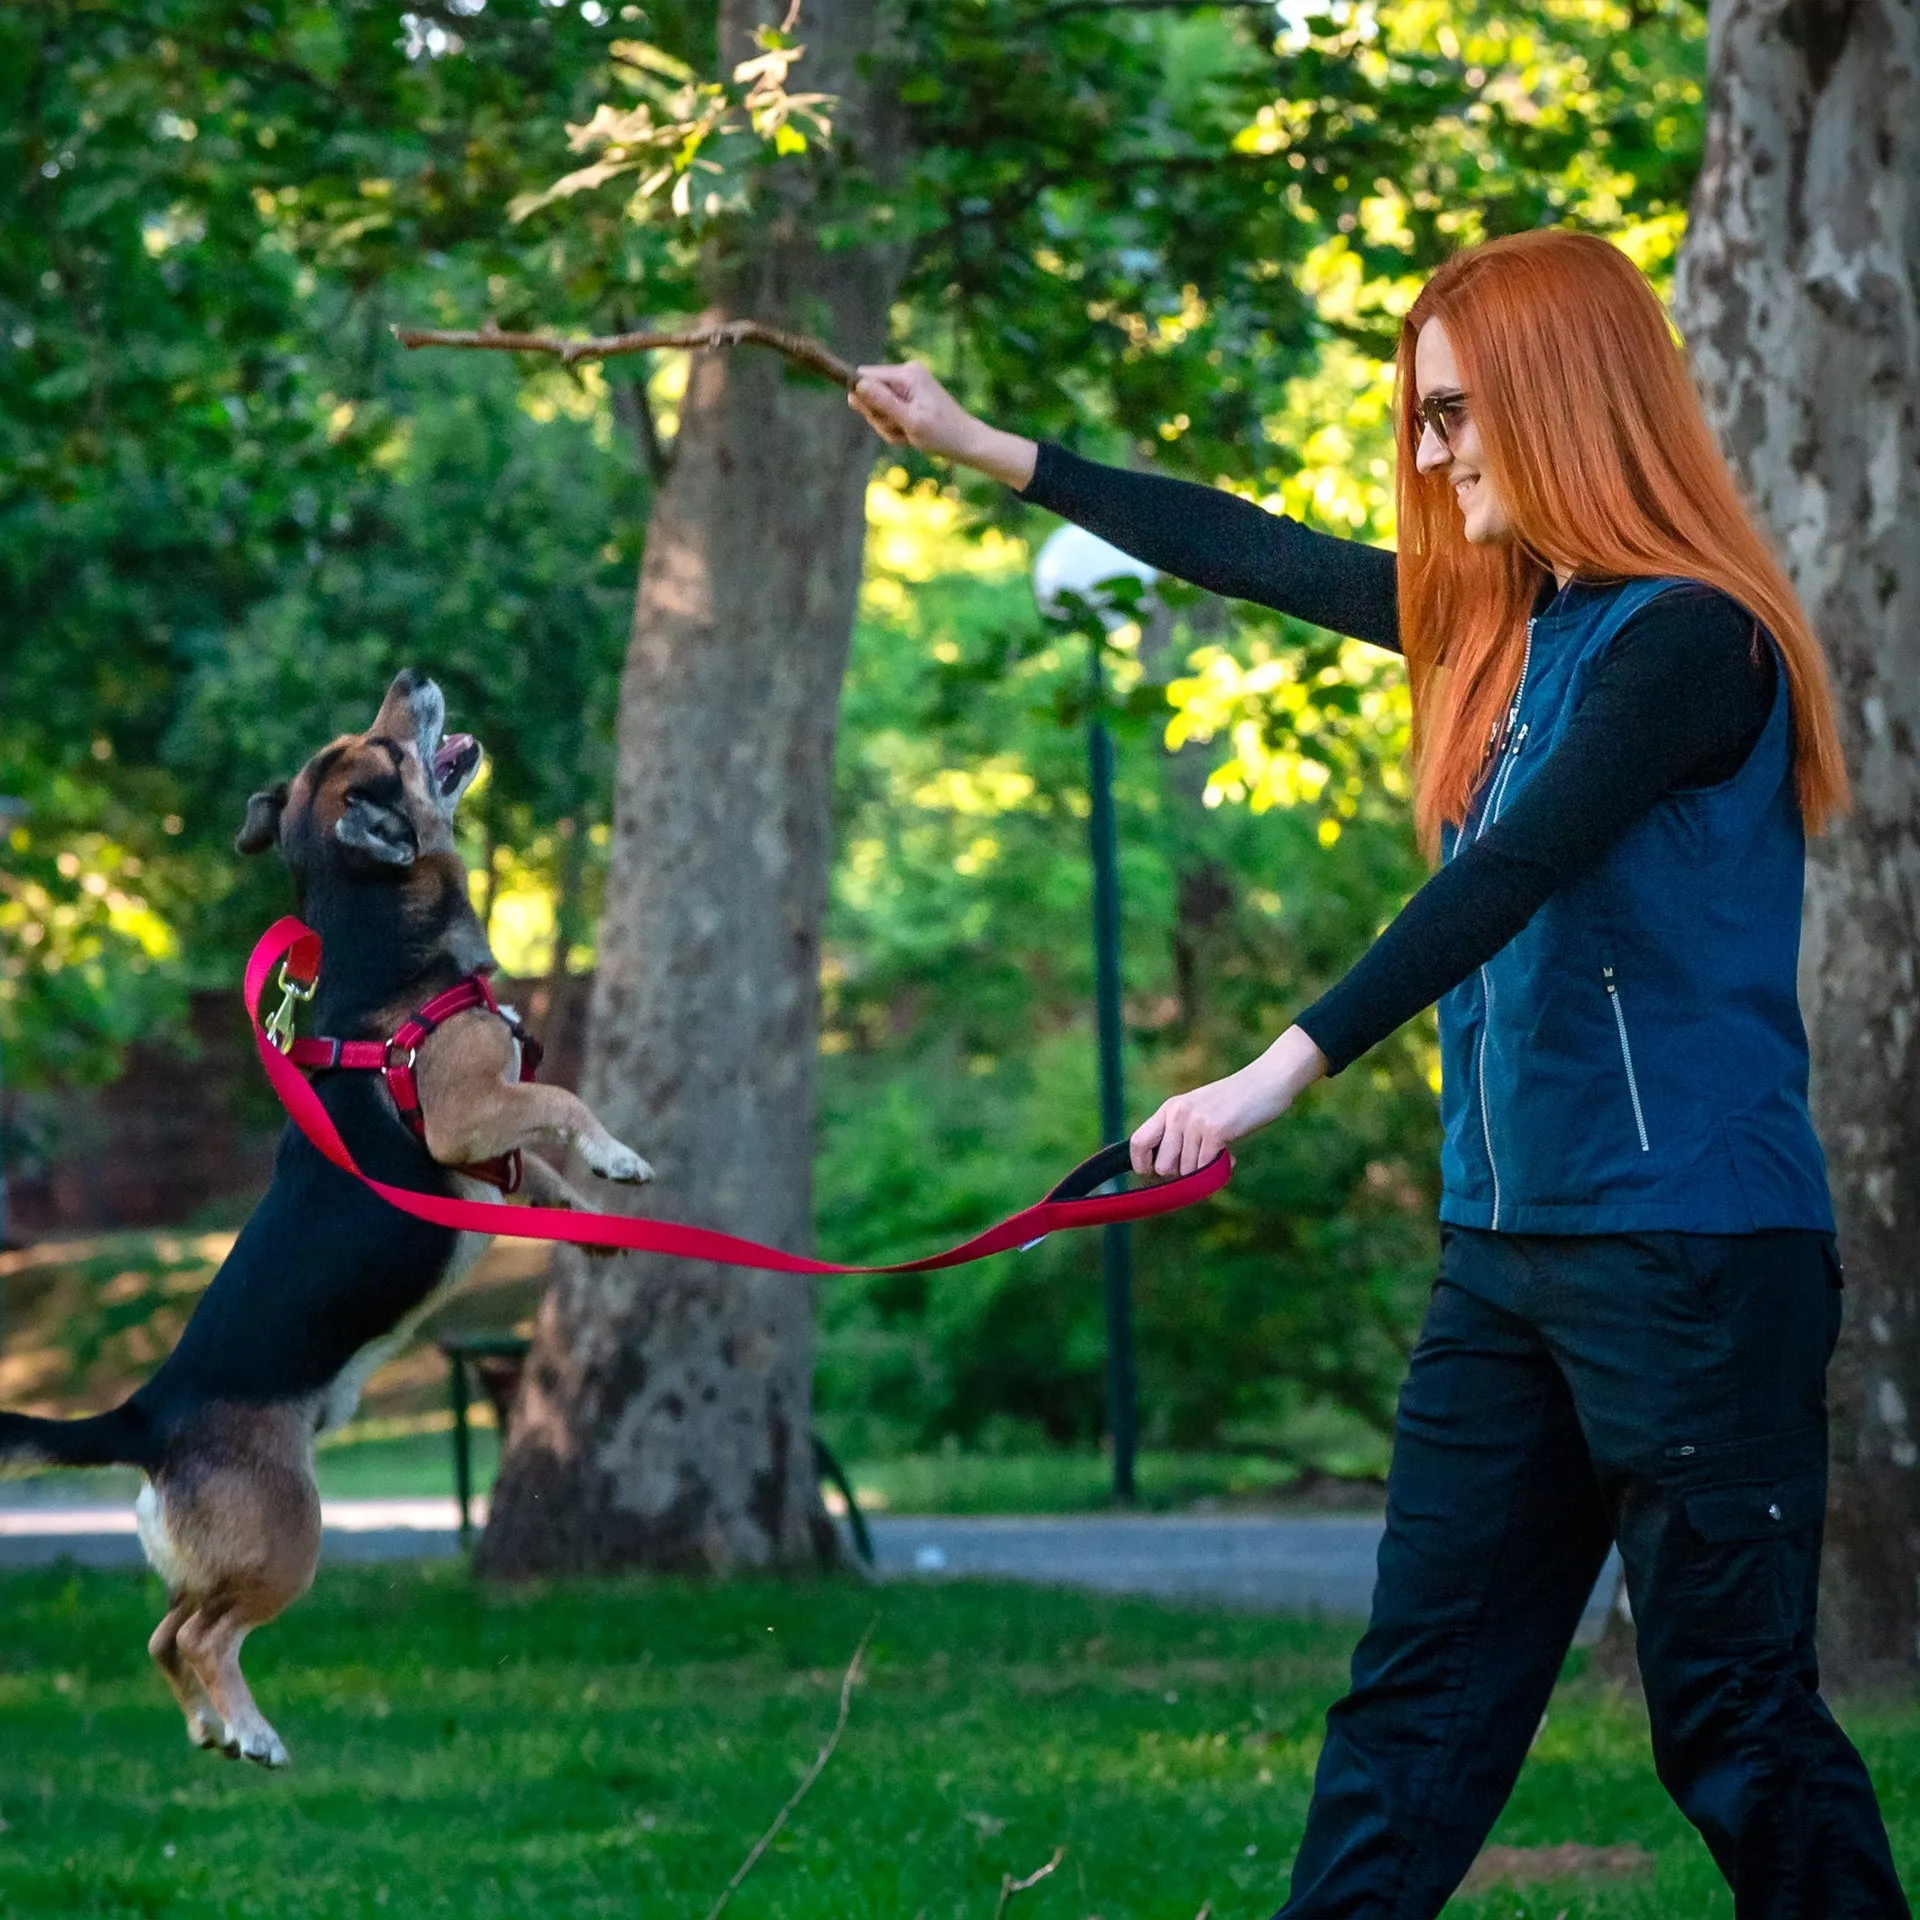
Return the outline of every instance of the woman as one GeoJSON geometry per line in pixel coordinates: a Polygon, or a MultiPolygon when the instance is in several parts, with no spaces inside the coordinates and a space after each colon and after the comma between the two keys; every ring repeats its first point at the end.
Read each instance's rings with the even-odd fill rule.
{"type": "Polygon", "coordinates": [[[1807,1114],[1807,1049],[1794,992],[1805,839],[1846,802],[1845,775],[1817,642],[1715,448],[1655,295],[1623,255],[1594,237],[1544,230],[1463,252],[1434,275],[1405,320],[1398,358],[1398,555],[1319,535],[1212,489],[1101,467],[974,420],[918,365],[866,368],[850,401],[886,439],[970,464],[1174,575],[1405,653],[1418,715],[1416,820],[1440,867],[1350,973],[1246,1068],[1165,1102],[1132,1138],[1139,1170],[1190,1171],[1437,1000],[1442,1044],[1444,1145],[1440,1273],[1401,1395],[1372,1618],[1328,1727],[1285,1916],[1433,1916],[1471,1863],[1511,1789],[1610,1541],[1622,1548],[1659,1774],[1734,1888],[1740,1917],[1907,1915],[1868,1775],[1819,1696],[1813,1638],[1826,1477],[1825,1370],[1838,1329],[1840,1280],[1823,1160],[1807,1114]]]}

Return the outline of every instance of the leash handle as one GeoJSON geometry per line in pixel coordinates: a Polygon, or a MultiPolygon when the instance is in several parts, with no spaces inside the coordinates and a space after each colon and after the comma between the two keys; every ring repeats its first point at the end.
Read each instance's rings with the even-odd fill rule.
{"type": "Polygon", "coordinates": [[[297,1066],[280,1051],[260,1019],[257,1005],[277,962],[305,941],[317,976],[319,939],[297,919],[287,915],[268,929],[254,948],[244,976],[247,1013],[263,1070],[294,1125],[323,1157],[409,1216],[457,1230],[530,1240],[642,1251],[742,1268],[810,1275],[869,1274],[928,1271],[957,1266],[1036,1242],[1054,1231],[1151,1218],[1183,1209],[1221,1190],[1232,1176],[1232,1158],[1224,1152],[1194,1173],[1138,1191],[1104,1194],[1096,1192],[1129,1167],[1127,1143],[1107,1145],[1066,1176],[1044,1199],[945,1251],[908,1261],[870,1266],[820,1261],[715,1230],[644,1217],[521,1207],[428,1194],[378,1181],[359,1168],[318,1096],[297,1066]]]}

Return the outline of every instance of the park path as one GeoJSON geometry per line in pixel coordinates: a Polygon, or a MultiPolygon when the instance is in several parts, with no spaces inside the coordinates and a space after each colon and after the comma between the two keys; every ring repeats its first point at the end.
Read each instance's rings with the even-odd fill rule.
{"type": "MultiPolygon", "coordinates": [[[[984,1578],[1081,1587],[1176,1600],[1207,1600],[1255,1610],[1361,1618],[1367,1610],[1382,1523],[1368,1515],[1122,1515],[965,1517],[869,1515],[878,1578],[885,1580],[984,1578]]],[[[92,1567],[131,1568],[144,1564],[127,1505],[54,1506],[16,1499],[0,1507],[0,1570],[50,1565],[64,1558],[92,1567]]],[[[337,1563],[454,1557],[459,1550],[451,1499],[332,1500],[323,1504],[324,1559],[337,1563]]],[[[1603,1573],[1582,1620],[1581,1640],[1597,1635],[1619,1580],[1616,1556],[1603,1573]]]]}

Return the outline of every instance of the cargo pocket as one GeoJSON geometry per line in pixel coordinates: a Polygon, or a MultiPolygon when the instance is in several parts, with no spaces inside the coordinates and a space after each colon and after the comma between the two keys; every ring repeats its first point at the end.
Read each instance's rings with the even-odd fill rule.
{"type": "Polygon", "coordinates": [[[1825,1507],[1826,1473],[1818,1469],[1775,1478],[1692,1488],[1679,1496],[1694,1541],[1688,1554],[1692,1604],[1723,1633],[1772,1642],[1791,1637],[1811,1622],[1816,1595],[1821,1523],[1825,1507]]]}
{"type": "Polygon", "coordinates": [[[1687,1520],[1704,1541],[1735,1542],[1790,1536],[1816,1523],[1824,1513],[1826,1476],[1817,1472],[1739,1486],[1705,1488],[1688,1492],[1683,1497],[1687,1520]]]}

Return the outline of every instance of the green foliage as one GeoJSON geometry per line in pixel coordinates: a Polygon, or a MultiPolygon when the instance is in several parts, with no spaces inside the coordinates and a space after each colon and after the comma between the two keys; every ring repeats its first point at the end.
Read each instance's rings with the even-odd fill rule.
{"type": "MultiPolygon", "coordinates": [[[[642,19],[520,0],[398,14],[380,0],[57,0],[0,14],[0,593],[0,789],[32,803],[0,869],[0,1039],[16,1081],[103,1078],[128,1037],[167,1028],[185,984],[227,982],[282,883],[228,851],[243,796],[365,713],[395,667],[428,668],[493,757],[469,810],[469,851],[508,958],[589,959],[627,604],[684,362],[531,373],[490,356],[402,356],[390,322],[608,329],[700,311],[797,169],[812,170],[824,242],[901,248],[897,345],[929,359],[988,417],[1241,491],[1352,537],[1391,539],[1389,348],[1423,272],[1461,240],[1560,218],[1612,233],[1658,276],[1672,256],[1699,147],[1704,20],[1698,0],[1342,0],[1289,8],[1100,6],[1083,0],[904,0],[874,58],[905,152],[887,168],[776,36],[756,69],[720,79],[712,4],[665,0],[642,19]],[[554,196],[570,150],[632,173],[554,196]]],[[[952,1237],[1031,1197],[1093,1143],[1083,731],[1090,686],[1084,635],[1039,624],[1023,584],[1031,516],[1006,494],[906,457],[875,499],[874,563],[844,707],[818,1210],[823,1245],[874,1257],[952,1237]]],[[[1266,615],[1178,602],[1107,660],[1120,780],[1133,1107],[1241,1063],[1350,962],[1421,875],[1401,817],[1406,700],[1391,662],[1266,615]]],[[[1434,1164],[1431,1033],[1416,1026],[1250,1145],[1226,1202],[1139,1235],[1139,1348],[1150,1434],[1324,1459],[1381,1430],[1429,1267],[1434,1164]]],[[[1096,1242],[1082,1236],[955,1276],[824,1289],[821,1404],[848,1446],[1092,1441],[1104,1418],[1096,1242]]]]}
{"type": "Polygon", "coordinates": [[[782,30],[762,26],[753,33],[756,54],[736,64],[729,83],[702,81],[688,64],[650,42],[625,39],[612,43],[613,74],[634,101],[626,107],[600,106],[589,123],[568,130],[574,152],[598,151],[600,158],[537,193],[522,195],[509,209],[515,220],[615,179],[638,175],[627,217],[644,221],[663,189],[670,214],[700,227],[748,209],[755,163],[803,154],[809,150],[809,135],[830,140],[834,100],[825,94],[788,91],[785,80],[806,49],[782,30]]]}
{"type": "Polygon", "coordinates": [[[0,262],[0,586],[11,615],[0,681],[0,788],[30,802],[0,885],[0,1034],[16,1081],[99,1077],[127,1038],[162,1024],[183,978],[228,979],[243,933],[283,897],[277,881],[236,871],[229,844],[246,791],[290,771],[330,730],[363,722],[385,678],[400,664],[430,665],[496,754],[487,811],[498,838],[588,816],[605,811],[613,688],[647,490],[590,394],[522,396],[508,367],[403,365],[387,322],[491,297],[520,259],[500,234],[522,147],[556,139],[604,45],[586,22],[527,3],[476,23],[458,57],[409,56],[386,7],[147,3],[115,12],[64,3],[0,14],[0,217],[16,240],[0,262]]]}
{"type": "Polygon", "coordinates": [[[1386,358],[1422,273],[1463,241],[1561,219],[1619,234],[1654,268],[1671,255],[1697,159],[1703,103],[1704,9],[1693,0],[1629,7],[1606,0],[1552,0],[1516,8],[1436,0],[1337,0],[1278,11],[1033,6],[1022,0],[917,0],[912,45],[929,48],[904,90],[916,158],[903,212],[915,235],[906,335],[987,415],[1030,431],[1168,460],[1179,472],[1273,487],[1291,475],[1301,448],[1277,421],[1286,385],[1334,341],[1386,358]]]}
{"type": "MultiPolygon", "coordinates": [[[[820,1238],[839,1258],[876,1259],[951,1238],[1031,1199],[1096,1144],[1085,737],[1088,654],[1084,635],[1038,622],[1019,549],[992,543],[968,571],[939,570],[962,554],[951,510],[924,491],[876,495],[867,599],[845,691],[835,892],[829,928],[820,1238]]],[[[1231,1194],[1215,1207],[1137,1232],[1141,1394],[1149,1435],[1188,1447],[1229,1438],[1323,1460],[1330,1440],[1310,1412],[1332,1401],[1363,1431],[1381,1432],[1429,1270],[1435,1150],[1429,1031],[1406,1033],[1246,1150],[1231,1194]]],[[[1398,811],[1376,797],[1396,742],[1392,727],[1350,731],[1347,749],[1369,800],[1265,812],[1202,803],[1209,755],[1164,748],[1160,678],[1193,644],[1185,629],[1127,637],[1113,659],[1133,1109],[1239,1064],[1339,973],[1416,881],[1420,868],[1398,811]]],[[[1009,1259],[939,1274],[832,1283],[822,1291],[819,1403],[837,1445],[855,1454],[956,1436],[976,1446],[1091,1440],[1104,1426],[1104,1340],[1097,1235],[1071,1235],[1009,1259]]],[[[1300,634],[1298,657],[1329,658],[1327,642],[1300,634]]],[[[1355,1464],[1351,1432],[1332,1451],[1355,1464]]]]}
{"type": "MultiPolygon", "coordinates": [[[[1351,1628],[1109,1597],[985,1585],[570,1583],[488,1591],[453,1568],[325,1570],[311,1595],[247,1645],[249,1679],[295,1754],[290,1772],[270,1778],[191,1750],[143,1645],[164,1601],[154,1580],[59,1571],[6,1578],[0,1694],[9,1734],[0,1756],[0,1903],[11,1916],[191,1916],[298,1912],[315,1920],[393,1913],[495,1917],[702,1915],[791,1792],[830,1730],[848,1656],[873,1622],[868,1666],[835,1757],[732,1902],[741,1920],[992,1920],[1003,1874],[1026,1875],[1064,1846],[1060,1871],[1008,1906],[1012,1920],[1190,1920],[1208,1901],[1217,1920],[1254,1920],[1279,1904],[1303,1820],[1325,1707],[1342,1689],[1351,1628]]],[[[1448,1911],[1462,1920],[1631,1920],[1731,1914],[1725,1884],[1654,1778],[1643,1712],[1581,1677],[1563,1682],[1494,1841],[1502,1845],[1637,1844],[1654,1856],[1650,1875],[1462,1896],[1448,1911]]],[[[1880,1788],[1898,1863],[1920,1868],[1920,1738],[1910,1704],[1842,1708],[1880,1788]]]]}

